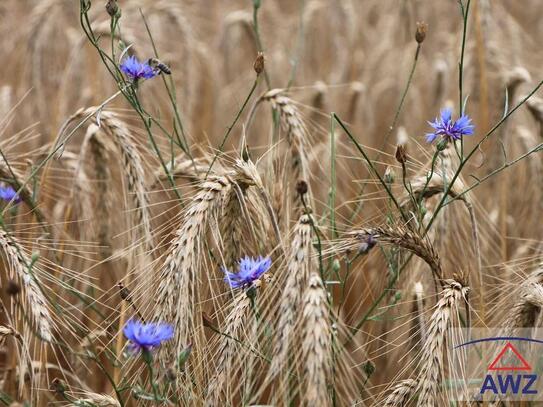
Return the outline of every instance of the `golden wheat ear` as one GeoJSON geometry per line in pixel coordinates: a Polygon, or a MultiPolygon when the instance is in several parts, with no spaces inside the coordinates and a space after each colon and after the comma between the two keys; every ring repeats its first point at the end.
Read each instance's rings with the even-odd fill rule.
{"type": "Polygon", "coordinates": [[[418,377],[416,390],[418,393],[418,406],[423,407],[433,407],[440,404],[438,397],[439,391],[439,387],[442,382],[444,353],[446,349],[446,335],[451,326],[452,319],[457,313],[461,302],[466,300],[466,296],[469,292],[469,288],[454,280],[446,280],[440,299],[436,305],[435,310],[430,319],[428,329],[428,334],[421,352],[422,355],[427,355],[422,364],[418,377]]]}

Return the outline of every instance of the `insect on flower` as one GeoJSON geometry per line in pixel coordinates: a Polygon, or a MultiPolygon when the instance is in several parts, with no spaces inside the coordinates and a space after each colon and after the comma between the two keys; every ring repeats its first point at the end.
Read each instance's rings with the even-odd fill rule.
{"type": "Polygon", "coordinates": [[[251,286],[255,280],[258,280],[271,266],[271,259],[268,257],[263,257],[253,258],[247,256],[239,260],[238,273],[233,273],[223,267],[223,271],[226,275],[224,279],[230,286],[232,288],[247,288],[251,286]]]}
{"type": "Polygon", "coordinates": [[[169,75],[171,74],[171,70],[170,67],[163,62],[156,58],[152,58],[148,59],[147,64],[155,69],[155,72],[157,72],[157,74],[163,73],[169,75]]]}
{"type": "Polygon", "coordinates": [[[126,75],[134,81],[141,79],[149,79],[153,78],[157,74],[155,70],[149,64],[145,62],[141,62],[134,56],[130,56],[123,60],[120,66],[120,70],[126,75]]]}
{"type": "Polygon", "coordinates": [[[165,323],[145,323],[133,320],[129,320],[125,325],[123,329],[124,336],[130,341],[129,349],[134,352],[148,352],[160,346],[163,342],[172,338],[174,330],[172,325],[165,323]]]}
{"type": "Polygon", "coordinates": [[[455,140],[460,140],[464,136],[473,135],[474,129],[474,125],[471,124],[471,119],[468,115],[463,115],[455,121],[452,120],[452,111],[450,108],[446,108],[441,111],[440,117],[437,117],[434,122],[427,122],[432,126],[435,131],[432,133],[426,133],[426,142],[431,143],[439,137],[448,140],[446,141],[455,140]]]}
{"type": "Polygon", "coordinates": [[[10,186],[0,186],[0,199],[9,202],[13,200],[16,203],[20,203],[21,199],[14,189],[10,186]]]}

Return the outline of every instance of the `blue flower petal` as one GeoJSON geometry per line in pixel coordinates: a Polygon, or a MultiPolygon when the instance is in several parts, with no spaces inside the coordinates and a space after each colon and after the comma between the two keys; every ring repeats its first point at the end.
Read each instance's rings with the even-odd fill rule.
{"type": "Polygon", "coordinates": [[[128,320],[123,329],[124,336],[130,341],[129,347],[135,351],[142,350],[149,351],[161,345],[161,343],[172,338],[174,333],[174,329],[172,325],[164,323],[144,323],[133,320],[128,320]]]}
{"type": "Polygon", "coordinates": [[[222,270],[225,274],[224,280],[229,284],[231,288],[239,288],[251,286],[255,280],[259,279],[271,266],[271,259],[268,257],[262,257],[254,258],[246,256],[246,257],[240,259],[238,263],[238,273],[233,273],[223,267],[222,270]]]}
{"type": "Polygon", "coordinates": [[[148,79],[152,78],[156,76],[156,72],[149,64],[145,62],[141,62],[134,56],[127,57],[121,64],[120,68],[123,73],[129,77],[134,80],[141,79],[141,78],[148,79]]]}
{"type": "Polygon", "coordinates": [[[427,122],[435,131],[432,133],[427,133],[425,136],[428,143],[434,142],[438,137],[447,138],[451,140],[459,140],[464,136],[473,135],[475,127],[471,123],[471,119],[468,115],[463,115],[455,121],[452,120],[452,110],[449,108],[443,108],[440,113],[440,117],[436,118],[433,122],[427,122]]]}

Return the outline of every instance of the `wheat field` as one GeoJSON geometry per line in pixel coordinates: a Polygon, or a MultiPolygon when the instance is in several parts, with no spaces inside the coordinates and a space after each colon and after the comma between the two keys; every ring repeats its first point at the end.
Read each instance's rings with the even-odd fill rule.
{"type": "Polygon", "coordinates": [[[481,401],[471,390],[450,384],[469,375],[452,363],[455,335],[491,327],[508,336],[543,325],[543,73],[543,1],[534,0],[0,0],[0,231],[0,404],[7,406],[464,406],[538,406],[541,402],[499,398],[481,401]]]}

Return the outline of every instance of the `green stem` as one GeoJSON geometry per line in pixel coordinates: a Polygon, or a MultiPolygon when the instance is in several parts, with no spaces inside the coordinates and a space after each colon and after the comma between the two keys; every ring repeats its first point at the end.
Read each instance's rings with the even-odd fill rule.
{"type": "MultiPolygon", "coordinates": [[[[258,11],[260,7],[261,0],[253,0],[253,28],[258,51],[263,53],[264,51],[260,35],[258,20],[258,11]]],[[[269,76],[266,68],[264,68],[264,76],[265,80],[268,90],[271,90],[271,84],[269,76]]]]}
{"type": "MultiPolygon", "coordinates": [[[[465,49],[468,21],[469,10],[470,6],[471,0],[467,0],[467,4],[465,10],[461,0],[459,2],[463,19],[463,29],[461,51],[459,67],[459,115],[461,116],[463,113],[463,75],[464,61],[465,49]]],[[[461,157],[463,157],[464,145],[464,141],[465,140],[461,139],[461,157]]]]}
{"type": "Polygon", "coordinates": [[[392,193],[387,183],[383,179],[373,164],[373,163],[366,153],[361,147],[354,137],[336,114],[332,112],[332,114],[335,119],[340,125],[351,140],[355,145],[358,150],[365,160],[372,171],[379,181],[394,204],[399,211],[403,219],[404,219],[407,223],[408,219],[395,197],[392,193]]]}
{"type": "Polygon", "coordinates": [[[248,94],[241,107],[238,111],[233,121],[229,127],[228,127],[226,132],[220,144],[217,152],[214,156],[211,162],[208,170],[205,177],[207,179],[215,162],[222,150],[232,130],[239,119],[242,113],[247,105],[255,90],[257,86],[259,76],[257,76],[248,94]]]}
{"type": "Polygon", "coordinates": [[[337,232],[335,211],[336,191],[336,162],[335,129],[334,113],[332,113],[330,119],[330,149],[331,153],[330,161],[331,159],[330,172],[330,198],[329,203],[330,219],[330,223],[332,239],[337,238],[337,232]]]}
{"type": "MultiPolygon", "coordinates": [[[[420,42],[417,46],[408,79],[402,94],[391,125],[388,130],[383,140],[383,142],[374,160],[376,161],[379,160],[382,155],[390,137],[397,124],[401,112],[409,89],[411,85],[421,48],[420,42]]],[[[366,187],[366,183],[361,187],[361,191],[358,195],[358,203],[356,208],[350,218],[350,221],[353,221],[363,207],[364,201],[361,199],[364,193],[366,187]]]]}

